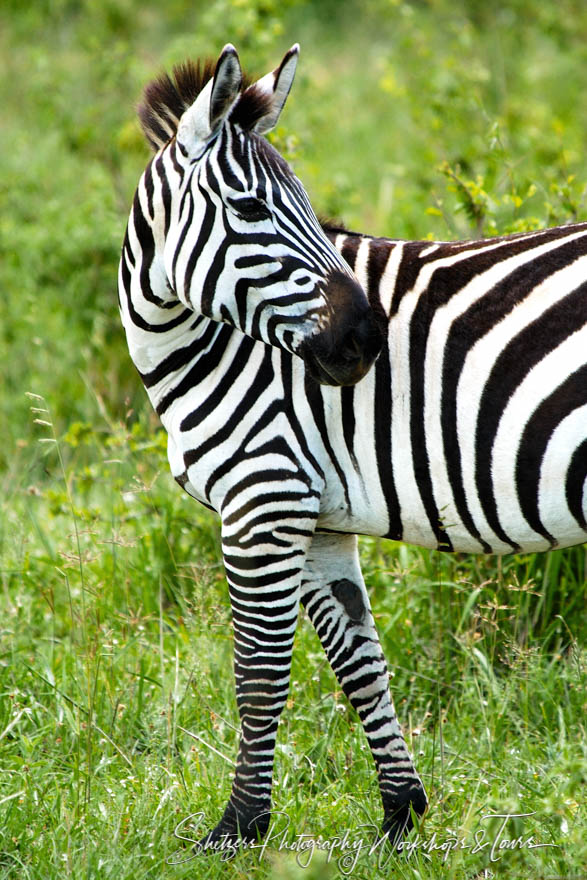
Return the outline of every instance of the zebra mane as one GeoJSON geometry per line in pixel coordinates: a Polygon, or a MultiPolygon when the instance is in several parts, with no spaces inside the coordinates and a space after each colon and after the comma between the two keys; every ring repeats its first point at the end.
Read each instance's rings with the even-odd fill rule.
{"type": "MultiPolygon", "coordinates": [[[[217,61],[208,59],[203,61],[188,60],[173,67],[171,78],[165,71],[145,87],[142,100],[137,110],[143,132],[152,149],[156,151],[167,144],[176,134],[181,116],[193,103],[214,74],[217,61]]],[[[230,120],[249,131],[270,108],[269,97],[260,89],[256,88],[251,77],[244,75],[241,94],[230,114],[230,120]]]]}
{"type": "Polygon", "coordinates": [[[338,234],[354,234],[339,219],[328,216],[322,214],[318,214],[318,220],[322,229],[327,234],[335,235],[338,234]]]}

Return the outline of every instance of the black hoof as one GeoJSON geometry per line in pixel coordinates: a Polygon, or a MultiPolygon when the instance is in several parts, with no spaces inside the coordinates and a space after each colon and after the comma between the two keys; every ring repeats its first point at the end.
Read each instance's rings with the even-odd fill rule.
{"type": "Polygon", "coordinates": [[[226,808],[223,816],[218,825],[202,838],[195,846],[200,854],[205,853],[222,855],[225,859],[234,858],[240,849],[244,849],[262,839],[268,830],[270,817],[269,811],[261,808],[251,811],[245,814],[237,810],[230,802],[226,808]]]}
{"type": "Polygon", "coordinates": [[[401,850],[400,844],[404,838],[414,827],[412,811],[420,818],[425,812],[428,804],[426,795],[422,787],[409,790],[402,796],[396,798],[392,801],[387,797],[384,803],[384,820],[382,828],[382,832],[394,850],[401,850]]]}

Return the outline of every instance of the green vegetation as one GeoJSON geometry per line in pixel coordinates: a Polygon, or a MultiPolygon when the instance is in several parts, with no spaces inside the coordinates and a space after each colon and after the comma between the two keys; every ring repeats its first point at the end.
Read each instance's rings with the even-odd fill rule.
{"type": "MultiPolygon", "coordinates": [[[[195,810],[216,821],[228,795],[236,742],[230,616],[219,551],[217,520],[179,491],[166,471],[165,440],[130,363],[117,313],[116,280],[118,253],[134,188],[148,156],[132,112],[142,87],[157,71],[189,56],[216,55],[227,40],[236,43],[245,67],[264,74],[295,40],[303,45],[298,79],[274,141],[304,180],[317,210],[363,230],[400,237],[452,238],[528,229],[587,217],[585,154],[587,139],[587,6],[580,0],[510,0],[501,4],[442,0],[202,0],[161,4],[147,0],[5,0],[0,11],[0,288],[2,292],[0,414],[0,878],[216,878],[228,869],[213,859],[167,864],[179,847],[173,828],[195,810]]],[[[363,850],[354,866],[316,852],[311,860],[274,849],[241,854],[229,869],[235,877],[307,878],[391,876],[401,878],[578,878],[586,871],[585,785],[585,550],[576,548],[547,555],[503,558],[449,557],[365,538],[361,549],[400,716],[432,800],[420,839],[449,847],[453,835],[471,848],[426,851],[383,865],[363,850]],[[474,844],[496,839],[498,819],[483,819],[488,813],[534,814],[509,820],[502,837],[547,845],[490,851],[474,844]]],[[[291,704],[283,715],[277,758],[274,805],[291,819],[291,829],[328,840],[381,818],[376,782],[360,726],[335,685],[310,626],[301,620],[292,676],[291,704]]]]}

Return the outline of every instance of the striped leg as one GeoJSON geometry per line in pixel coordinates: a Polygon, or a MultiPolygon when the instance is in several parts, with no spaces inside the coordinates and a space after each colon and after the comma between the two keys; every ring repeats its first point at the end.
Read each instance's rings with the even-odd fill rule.
{"type": "Polygon", "coordinates": [[[331,665],[347,697],[361,719],[377,769],[384,812],[383,830],[392,842],[398,842],[403,833],[411,829],[410,803],[417,814],[423,814],[427,804],[426,794],[408,751],[396,717],[389,689],[387,665],[381,649],[359,563],[356,535],[315,534],[308,554],[302,585],[302,601],[319,636],[331,665]]]}
{"type": "Polygon", "coordinates": [[[278,523],[266,508],[246,509],[245,515],[232,524],[230,516],[223,520],[223,551],[232,609],[234,633],[234,659],[237,703],[242,727],[235,776],[230,797],[221,821],[200,843],[208,847],[226,836],[231,840],[255,840],[264,835],[268,828],[275,742],[279,718],[288,694],[293,640],[298,617],[301,575],[315,522],[315,513],[306,511],[291,512],[288,516],[281,512],[278,523]]]}

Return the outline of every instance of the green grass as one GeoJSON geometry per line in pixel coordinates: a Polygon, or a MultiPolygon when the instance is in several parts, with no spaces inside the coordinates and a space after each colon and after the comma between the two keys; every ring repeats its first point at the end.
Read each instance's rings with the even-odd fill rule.
{"type": "Polygon", "coordinates": [[[26,4],[5,2],[0,13],[0,200],[0,287],[2,291],[0,417],[0,878],[215,878],[230,870],[235,877],[311,878],[388,876],[402,878],[577,878],[585,876],[585,548],[498,559],[442,555],[365,538],[360,550],[401,719],[432,804],[419,839],[443,847],[384,864],[363,849],[353,866],[321,852],[292,853],[278,846],[303,832],[330,841],[347,831],[370,839],[362,825],[381,821],[375,776],[360,725],[339,691],[308,622],[300,619],[289,703],[279,728],[274,803],[290,820],[290,832],[267,849],[241,854],[229,868],[214,859],[168,864],[179,847],[173,828],[195,811],[217,821],[228,795],[237,740],[229,605],[220,556],[218,520],[178,490],[167,471],[164,439],[128,359],[117,313],[115,284],[118,253],[134,186],[148,156],[131,113],[142,86],[159,68],[191,55],[216,54],[227,39],[237,44],[246,66],[264,74],[296,39],[303,43],[299,74],[275,142],[294,164],[320,212],[384,235],[442,238],[501,232],[584,218],[587,67],[587,11],[580,2],[508,2],[497,9],[475,2],[275,2],[268,0],[152,3],[40,0],[26,4]],[[533,814],[509,820],[504,836],[553,846],[491,852],[473,845],[497,839],[490,813],[533,814]],[[472,846],[445,851],[453,839],[472,846]]]}
{"type": "MultiPolygon", "coordinates": [[[[38,425],[46,469],[55,475],[52,487],[29,486],[21,513],[4,519],[0,731],[2,836],[0,877],[216,877],[222,867],[212,860],[165,865],[180,846],[172,833],[179,820],[202,810],[210,822],[219,817],[229,791],[236,744],[237,715],[232,684],[230,615],[220,562],[217,520],[180,493],[167,475],[159,434],[137,421],[130,430],[118,423],[102,429],[96,412],[97,431],[74,430],[56,444],[51,425],[38,425]],[[94,468],[81,467],[86,456],[94,468]]],[[[397,707],[431,797],[431,809],[420,838],[448,846],[453,834],[468,843],[497,832],[484,817],[491,813],[534,814],[508,823],[509,836],[557,846],[499,854],[499,877],[578,876],[584,852],[581,794],[584,777],[584,659],[566,619],[559,629],[541,618],[549,565],[536,563],[522,590],[517,577],[532,565],[532,558],[505,561],[501,571],[491,562],[440,557],[366,538],[362,543],[363,562],[384,647],[392,668],[397,707]]],[[[291,832],[275,840],[292,844],[302,831],[329,840],[348,830],[368,843],[371,831],[360,828],[381,820],[376,781],[360,725],[340,693],[309,624],[301,619],[292,673],[291,699],[282,721],[277,754],[274,805],[289,817],[291,832]]],[[[394,868],[391,877],[466,877],[491,866],[485,848],[478,852],[417,852],[394,868]]],[[[243,853],[231,869],[239,876],[310,877],[321,860],[316,852],[309,868],[299,868],[292,853],[243,853]]],[[[351,876],[366,877],[377,871],[377,856],[362,851],[351,876]]],[[[582,572],[581,549],[542,559],[566,559],[582,572]]],[[[566,589],[576,597],[582,585],[567,575],[566,589]]],[[[51,424],[50,411],[34,415],[51,424]]],[[[46,409],[43,399],[33,401],[37,410],[46,409]]]]}

